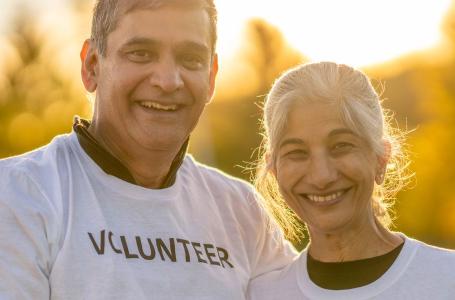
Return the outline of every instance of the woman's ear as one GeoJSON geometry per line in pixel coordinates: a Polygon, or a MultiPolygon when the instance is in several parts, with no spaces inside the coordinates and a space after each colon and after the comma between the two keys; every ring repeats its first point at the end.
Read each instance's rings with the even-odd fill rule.
{"type": "Polygon", "coordinates": [[[271,154],[268,151],[265,155],[265,158],[268,171],[275,177],[277,176],[276,171],[276,167],[271,154]]]}
{"type": "Polygon", "coordinates": [[[375,179],[376,184],[381,185],[384,181],[384,179],[388,162],[390,160],[391,154],[391,145],[390,141],[386,140],[383,140],[383,146],[384,150],[382,155],[377,157],[377,166],[376,170],[375,179]]]}
{"type": "Polygon", "coordinates": [[[95,91],[97,87],[97,78],[99,63],[98,56],[98,52],[93,42],[88,38],[84,43],[81,50],[80,54],[81,62],[81,76],[83,84],[87,91],[91,93],[95,91]]]}

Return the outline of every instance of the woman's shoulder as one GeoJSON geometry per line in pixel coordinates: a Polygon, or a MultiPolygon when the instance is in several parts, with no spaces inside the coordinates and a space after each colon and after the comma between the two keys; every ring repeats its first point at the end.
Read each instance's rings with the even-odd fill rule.
{"type": "Polygon", "coordinates": [[[455,250],[434,245],[431,244],[421,240],[409,236],[402,233],[399,233],[404,239],[406,243],[408,243],[415,247],[419,248],[419,251],[424,251],[424,252],[436,254],[439,253],[450,256],[455,255],[455,250]]]}
{"type": "Polygon", "coordinates": [[[439,271],[448,270],[452,273],[455,268],[455,250],[436,246],[427,243],[404,235],[405,241],[411,247],[415,249],[415,261],[426,266],[428,268],[427,270],[434,268],[439,271]]]}
{"type": "Polygon", "coordinates": [[[451,260],[455,262],[455,250],[436,246],[435,245],[431,245],[421,241],[415,240],[416,243],[420,246],[419,248],[419,252],[420,252],[424,255],[432,257],[438,257],[445,258],[451,260]]]}

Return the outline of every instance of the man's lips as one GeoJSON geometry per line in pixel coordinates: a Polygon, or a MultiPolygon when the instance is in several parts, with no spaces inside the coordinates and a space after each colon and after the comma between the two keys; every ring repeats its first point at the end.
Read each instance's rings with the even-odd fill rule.
{"type": "Polygon", "coordinates": [[[148,109],[152,109],[156,110],[172,112],[172,111],[176,111],[179,107],[179,105],[175,104],[166,104],[154,101],[148,100],[140,100],[142,101],[137,101],[138,104],[143,107],[148,109]]]}

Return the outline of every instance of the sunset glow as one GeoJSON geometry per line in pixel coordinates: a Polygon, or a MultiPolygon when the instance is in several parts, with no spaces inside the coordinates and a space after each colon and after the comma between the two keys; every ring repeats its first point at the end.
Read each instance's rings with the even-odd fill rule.
{"type": "Polygon", "coordinates": [[[369,65],[386,61],[407,53],[432,47],[438,44],[441,38],[441,21],[450,4],[450,0],[384,0],[380,1],[362,0],[327,0],[309,1],[281,0],[280,2],[267,0],[218,0],[217,4],[219,11],[219,33],[220,37],[219,50],[221,57],[229,56],[239,47],[238,38],[244,28],[246,20],[252,17],[262,18],[280,29],[289,43],[312,60],[333,60],[359,66],[369,65]]]}
{"type": "MultiPolygon", "coordinates": [[[[441,21],[450,5],[451,0],[345,0],[341,1],[333,0],[282,0],[278,2],[269,0],[215,0],[219,11],[219,40],[218,49],[222,59],[232,56],[241,46],[242,36],[247,20],[253,18],[261,18],[275,26],[282,32],[289,43],[312,60],[333,60],[359,66],[364,66],[383,62],[413,51],[434,47],[441,39],[441,21]]],[[[43,9],[39,15],[46,23],[58,26],[52,26],[68,33],[68,12],[63,1],[57,0],[47,0],[37,8],[43,9]]],[[[0,27],[9,26],[5,22],[15,10],[13,4],[3,3],[0,7],[3,22],[0,27]]],[[[89,25],[87,24],[86,31],[88,35],[89,25]]],[[[29,0],[32,5],[37,4],[29,0]]]]}

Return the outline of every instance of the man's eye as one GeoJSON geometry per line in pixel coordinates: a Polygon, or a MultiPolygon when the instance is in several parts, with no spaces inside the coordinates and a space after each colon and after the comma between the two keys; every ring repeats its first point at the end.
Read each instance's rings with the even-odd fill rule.
{"type": "Polygon", "coordinates": [[[153,53],[149,52],[151,51],[143,50],[135,50],[127,53],[127,55],[128,59],[134,62],[139,62],[139,63],[143,62],[147,62],[151,60],[153,57],[153,53]]]}
{"type": "Polygon", "coordinates": [[[201,57],[198,55],[190,54],[186,54],[181,57],[181,61],[184,67],[192,70],[196,70],[202,68],[205,64],[205,60],[201,57]]]}

